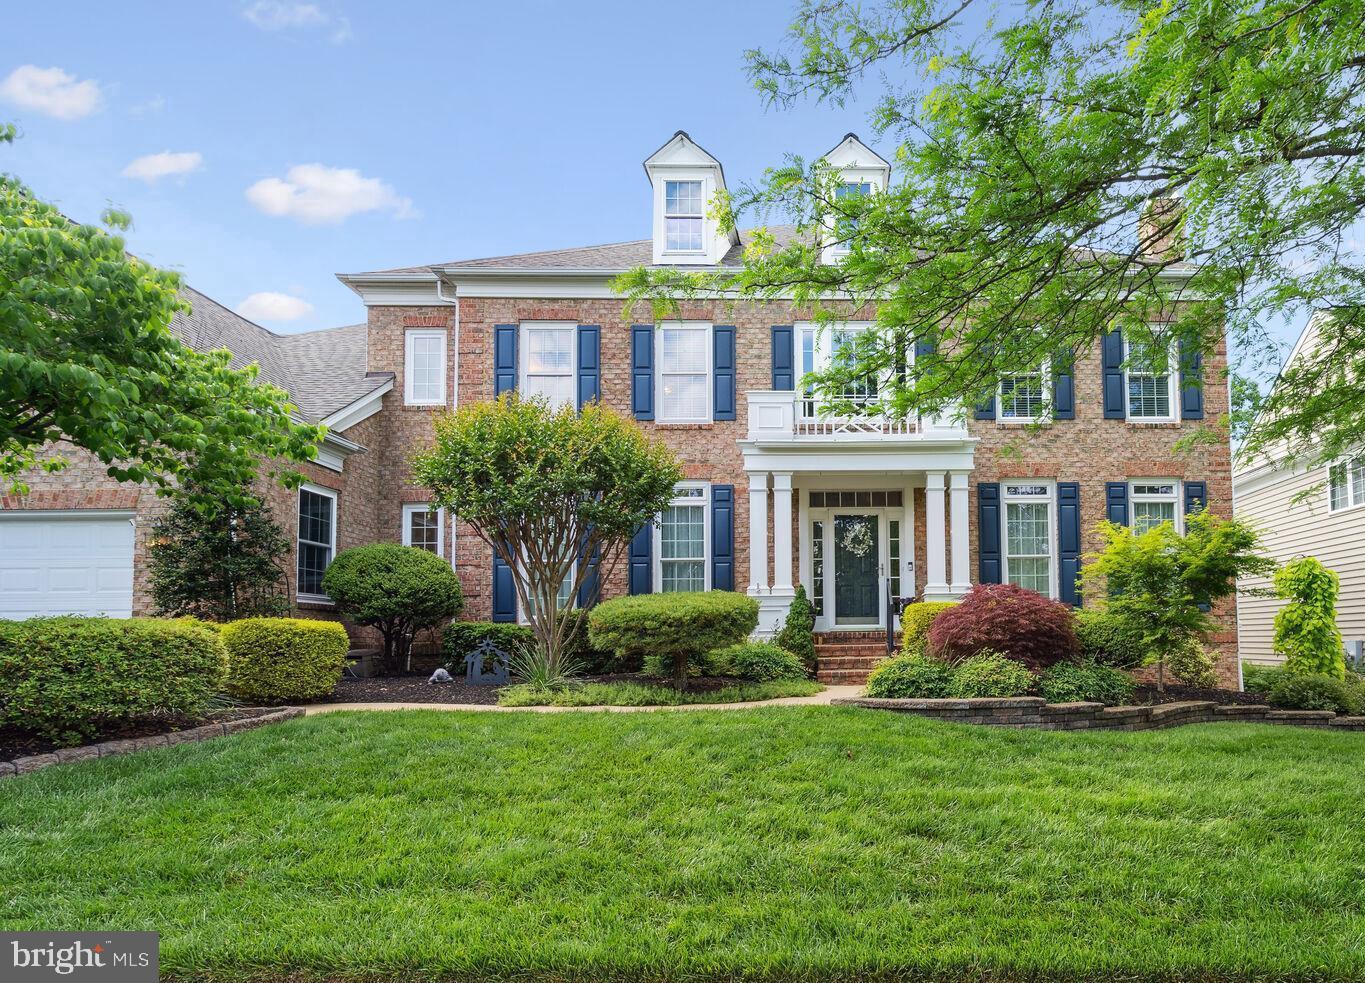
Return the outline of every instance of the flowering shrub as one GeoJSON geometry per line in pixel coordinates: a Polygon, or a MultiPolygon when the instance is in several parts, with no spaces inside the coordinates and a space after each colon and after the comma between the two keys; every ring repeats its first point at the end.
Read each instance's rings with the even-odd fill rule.
{"type": "Polygon", "coordinates": [[[1063,660],[1074,660],[1080,652],[1070,607],[1030,590],[1009,584],[982,584],[973,588],[959,604],[938,614],[933,620],[928,633],[928,655],[952,662],[973,656],[986,648],[1035,669],[1041,669],[1063,660]]]}

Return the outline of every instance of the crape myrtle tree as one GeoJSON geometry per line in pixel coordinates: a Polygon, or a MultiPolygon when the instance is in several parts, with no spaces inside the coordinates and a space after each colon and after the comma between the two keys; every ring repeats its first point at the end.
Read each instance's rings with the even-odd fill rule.
{"type": "MultiPolygon", "coordinates": [[[[840,197],[838,177],[822,164],[791,157],[753,184],[713,202],[713,212],[727,228],[744,215],[795,223],[797,236],[778,240],[761,227],[749,234],[744,269],[720,274],[636,269],[617,283],[632,302],[727,291],[741,298],[792,298],[826,320],[875,300],[877,323],[815,384],[827,394],[875,372],[891,411],[936,412],[952,399],[967,407],[990,397],[1000,376],[1029,365],[1062,364],[1117,325],[1133,345],[1132,362],[1166,365],[1171,348],[1212,353],[1225,329],[1252,372],[1273,366],[1280,352],[1264,327],[1268,318],[1322,308],[1333,313],[1325,345],[1329,369],[1286,373],[1246,450],[1285,440],[1321,461],[1365,438],[1365,258],[1353,225],[1365,202],[1365,8],[1352,0],[1084,0],[988,5],[982,0],[801,0],[784,41],[745,56],[760,95],[781,108],[806,98],[839,106],[855,96],[877,95],[871,124],[893,151],[893,186],[884,194],[840,197]],[[835,240],[849,247],[835,263],[825,263],[821,248],[835,240]],[[922,353],[911,372],[895,371],[917,346],[922,353]]],[[[1194,437],[1217,438],[1223,421],[1212,421],[1194,437]]],[[[1234,385],[1234,397],[1255,398],[1254,386],[1234,385]]]]}
{"type": "Polygon", "coordinates": [[[527,613],[551,678],[562,672],[565,656],[584,619],[586,605],[574,607],[578,597],[593,604],[600,584],[611,576],[636,531],[665,509],[683,473],[675,457],[662,442],[650,438],[632,421],[592,401],[577,411],[570,405],[552,411],[542,399],[523,399],[511,392],[495,401],[468,406],[436,418],[434,445],[413,457],[413,478],[433,491],[433,502],[460,516],[509,568],[522,611],[527,613]],[[570,603],[560,607],[560,588],[567,583],[570,603]]]}
{"type": "MultiPolygon", "coordinates": [[[[174,314],[189,308],[180,296],[180,278],[130,256],[118,231],[129,226],[126,214],[106,212],[106,229],[72,222],[14,178],[0,174],[0,489],[27,492],[22,475],[36,466],[54,472],[67,463],[54,442],[65,442],[93,454],[117,481],[146,482],[166,492],[182,483],[207,505],[226,498],[243,503],[264,459],[286,482],[298,481],[287,463],[312,458],[321,429],[298,423],[284,391],[257,381],[255,366],[233,370],[229,351],[197,352],[184,345],[169,327],[174,314]]],[[[14,140],[14,127],[0,124],[0,145],[14,140]]]]}

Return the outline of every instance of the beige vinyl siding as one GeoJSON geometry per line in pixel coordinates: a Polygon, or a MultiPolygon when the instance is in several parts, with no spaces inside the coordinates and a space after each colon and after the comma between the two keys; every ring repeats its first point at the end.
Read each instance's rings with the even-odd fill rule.
{"type": "MultiPolygon", "coordinates": [[[[1327,500],[1326,469],[1321,467],[1308,471],[1278,472],[1270,478],[1244,474],[1234,477],[1235,515],[1254,523],[1262,533],[1265,550],[1279,563],[1310,554],[1339,575],[1341,583],[1337,612],[1337,624],[1345,639],[1365,639],[1365,506],[1330,513],[1327,500]],[[1299,502],[1292,501],[1298,493],[1317,486],[1309,498],[1299,502]]],[[[1284,602],[1276,598],[1241,595],[1238,601],[1240,655],[1249,662],[1279,662],[1272,648],[1274,616],[1284,602]]],[[[1239,583],[1239,589],[1271,586],[1267,578],[1249,578],[1239,583]]]]}

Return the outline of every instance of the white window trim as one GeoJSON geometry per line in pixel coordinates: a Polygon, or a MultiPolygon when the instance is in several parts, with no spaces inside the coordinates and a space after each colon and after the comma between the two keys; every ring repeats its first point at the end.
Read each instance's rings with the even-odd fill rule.
{"type": "Polygon", "coordinates": [[[1328,513],[1334,515],[1365,507],[1365,495],[1358,501],[1353,500],[1351,473],[1352,462],[1365,457],[1365,451],[1361,454],[1336,458],[1327,465],[1326,476],[1326,490],[1328,513]],[[1331,476],[1332,470],[1340,465],[1346,469],[1346,479],[1345,483],[1346,497],[1346,504],[1336,508],[1332,507],[1331,482],[1331,476]]]}
{"type": "Polygon", "coordinates": [[[1134,505],[1139,502],[1169,502],[1173,504],[1174,526],[1176,532],[1180,534],[1184,533],[1184,518],[1182,505],[1183,487],[1182,482],[1169,478],[1137,478],[1129,480],[1128,486],[1129,508],[1129,528],[1136,529],[1136,519],[1134,505]],[[1143,494],[1136,493],[1134,487],[1141,484],[1172,484],[1174,489],[1171,496],[1143,494]]]}
{"type": "MultiPolygon", "coordinates": [[[[570,329],[569,367],[566,373],[570,382],[570,398],[567,405],[577,406],[577,378],[578,354],[577,322],[565,321],[525,321],[520,324],[518,335],[518,393],[528,393],[528,380],[533,377],[529,370],[529,337],[531,333],[541,330],[559,330],[570,329]]],[[[534,373],[535,377],[549,377],[563,375],[559,373],[534,373]]],[[[559,406],[552,406],[551,410],[557,410],[559,406]]]]}
{"type": "Polygon", "coordinates": [[[440,508],[433,509],[430,503],[405,503],[402,507],[402,528],[401,539],[404,546],[412,546],[410,518],[413,514],[435,512],[437,519],[437,549],[434,555],[444,558],[445,532],[444,509],[440,508]]]}
{"type": "Polygon", "coordinates": [[[406,329],[405,334],[404,379],[404,405],[421,406],[443,406],[446,402],[448,366],[448,348],[447,333],[445,329],[406,329]],[[413,393],[414,340],[419,337],[437,337],[440,341],[440,357],[441,368],[439,394],[436,399],[416,399],[413,393]]]}
{"type": "MultiPolygon", "coordinates": [[[[707,424],[714,422],[714,339],[712,322],[699,321],[665,321],[658,324],[655,331],[654,376],[656,407],[656,423],[707,424]],[[664,415],[663,379],[665,375],[663,355],[662,334],[665,328],[691,330],[705,335],[705,382],[704,386],[706,407],[704,415],[697,417],[674,417],[664,415]]],[[[684,375],[693,373],[666,373],[672,375],[684,375]]]]}
{"type": "MultiPolygon", "coordinates": [[[[307,491],[330,499],[332,503],[332,514],[330,526],[330,555],[328,566],[336,558],[336,543],[339,514],[338,492],[334,489],[305,482],[299,486],[299,492],[307,491]]],[[[332,604],[332,599],[324,594],[314,594],[298,591],[298,547],[304,542],[301,538],[301,532],[298,512],[299,508],[299,496],[295,495],[296,556],[295,563],[296,600],[332,604]]],[[[314,545],[310,540],[310,545],[314,545]]]]}
{"type": "MultiPolygon", "coordinates": [[[[1134,373],[1129,370],[1128,363],[1131,356],[1131,348],[1126,336],[1123,340],[1124,350],[1124,360],[1123,391],[1125,418],[1131,422],[1154,423],[1178,422],[1180,410],[1179,399],[1179,363],[1177,345],[1171,345],[1168,355],[1169,363],[1167,371],[1168,381],[1168,403],[1171,413],[1161,416],[1136,416],[1132,414],[1130,378],[1134,373]]],[[[1153,373],[1141,372],[1137,375],[1147,376],[1153,373]]]]}
{"type": "MultiPolygon", "coordinates": [[[[861,333],[875,328],[875,321],[849,321],[836,324],[821,324],[817,322],[797,322],[794,327],[794,358],[800,369],[796,381],[801,400],[802,413],[807,400],[802,380],[806,374],[804,359],[804,337],[809,334],[812,339],[812,371],[817,374],[827,369],[831,363],[834,355],[834,337],[837,332],[850,333],[861,333]]],[[[877,382],[879,395],[890,388],[894,370],[888,369],[878,375],[877,382]]],[[[914,363],[913,346],[907,346],[906,367],[911,368],[914,363]]],[[[836,420],[847,418],[820,413],[817,404],[816,415],[821,420],[836,420]]]]}
{"type": "MultiPolygon", "coordinates": [[[[1038,415],[1028,417],[1006,416],[1004,412],[1003,389],[1004,376],[998,380],[995,389],[995,416],[996,422],[1008,425],[1027,425],[1051,422],[1052,415],[1049,411],[1054,394],[1050,360],[1044,359],[1039,369],[1043,400],[1038,415]]],[[[1006,378],[1033,373],[1021,372],[1004,373],[1006,378]]]]}
{"type": "MultiPolygon", "coordinates": [[[[523,606],[519,591],[516,598],[517,623],[523,625],[531,624],[529,613],[523,606]]],[[[572,563],[566,576],[571,583],[577,578],[578,562],[576,558],[572,563]]],[[[578,607],[578,599],[575,592],[571,592],[569,599],[568,609],[572,610],[578,607]]]]}
{"type": "Polygon", "coordinates": [[[669,256],[704,256],[707,252],[707,236],[708,228],[707,205],[710,200],[710,181],[704,176],[667,175],[660,183],[661,191],[661,241],[663,254],[669,256]],[[668,183],[700,183],[702,206],[700,215],[669,214],[667,203],[667,187],[668,183]],[[702,247],[698,249],[677,249],[668,247],[667,226],[669,218],[700,219],[702,247]]]}
{"type": "Polygon", "coordinates": [[[1001,564],[1002,568],[1001,583],[1009,583],[1008,508],[1009,503],[1035,503],[1041,500],[1038,496],[1010,496],[1007,491],[1010,484],[1023,485],[1040,485],[1048,488],[1047,500],[1049,524],[1048,544],[1049,550],[1049,598],[1057,601],[1060,597],[1058,588],[1059,562],[1056,482],[1048,479],[1001,480],[1000,539],[1001,564]]]}
{"type": "MultiPolygon", "coordinates": [[[[711,484],[705,481],[684,481],[675,486],[675,497],[670,501],[669,506],[701,506],[703,513],[703,573],[704,591],[712,590],[711,495],[711,484]],[[679,497],[678,492],[684,489],[699,489],[703,492],[701,497],[679,497]]],[[[652,583],[656,593],[663,593],[662,564],[662,513],[652,525],[652,583]]]]}

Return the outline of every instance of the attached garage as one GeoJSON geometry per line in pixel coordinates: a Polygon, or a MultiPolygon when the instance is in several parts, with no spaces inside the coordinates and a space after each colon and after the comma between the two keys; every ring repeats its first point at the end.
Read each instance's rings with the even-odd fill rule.
{"type": "Polygon", "coordinates": [[[134,525],[132,512],[94,511],[52,512],[30,511],[26,512],[0,512],[0,618],[12,619],[61,614],[131,616],[133,589],[134,525]]]}

